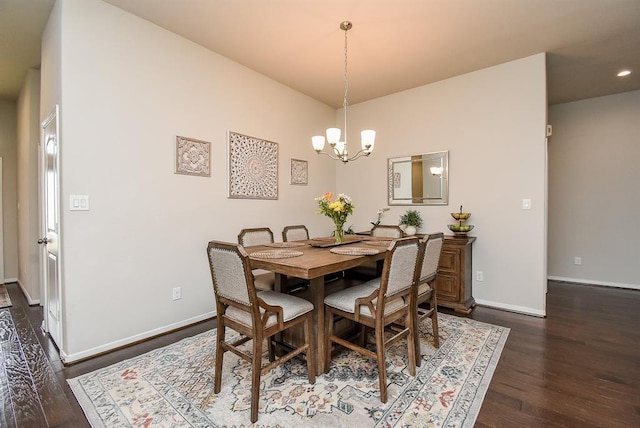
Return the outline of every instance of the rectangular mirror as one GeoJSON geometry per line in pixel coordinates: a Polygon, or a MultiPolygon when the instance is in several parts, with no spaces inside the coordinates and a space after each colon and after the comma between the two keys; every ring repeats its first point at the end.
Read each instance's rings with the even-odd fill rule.
{"type": "Polygon", "coordinates": [[[412,155],[404,157],[392,158],[388,159],[388,205],[448,205],[448,151],[412,155]]]}

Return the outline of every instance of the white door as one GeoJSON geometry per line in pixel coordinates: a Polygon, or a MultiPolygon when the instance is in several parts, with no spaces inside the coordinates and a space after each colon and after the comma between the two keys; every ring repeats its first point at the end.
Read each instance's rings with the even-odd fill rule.
{"type": "Polygon", "coordinates": [[[62,312],[61,301],[60,261],[59,246],[59,160],[58,105],[42,125],[41,158],[40,166],[42,188],[41,197],[41,208],[42,238],[38,240],[38,244],[43,244],[41,271],[44,294],[44,308],[45,314],[43,322],[43,326],[60,349],[62,342],[61,316],[62,312]]]}

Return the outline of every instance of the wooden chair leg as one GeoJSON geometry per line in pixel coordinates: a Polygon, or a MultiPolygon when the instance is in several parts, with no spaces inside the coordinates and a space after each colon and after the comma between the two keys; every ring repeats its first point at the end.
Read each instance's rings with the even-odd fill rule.
{"type": "Polygon", "coordinates": [[[315,356],[316,350],[312,340],[311,339],[311,324],[312,320],[311,317],[307,317],[307,318],[304,322],[305,343],[308,347],[306,352],[306,356],[308,373],[309,383],[314,384],[316,380],[316,367],[315,356]]]}
{"type": "Polygon", "coordinates": [[[330,368],[332,348],[332,343],[331,338],[333,334],[333,327],[334,319],[333,314],[327,307],[325,310],[325,362],[324,373],[328,373],[330,368]]]}
{"type": "Polygon", "coordinates": [[[259,334],[258,337],[253,337],[252,374],[251,397],[251,422],[254,423],[258,420],[258,413],[260,393],[260,387],[261,369],[262,365],[261,361],[262,355],[262,338],[259,334]]]}
{"type": "Polygon", "coordinates": [[[415,376],[416,368],[416,356],[419,355],[419,347],[416,349],[415,345],[418,344],[416,330],[416,325],[412,311],[408,312],[405,322],[409,329],[409,333],[407,339],[407,346],[409,362],[409,372],[411,376],[415,376]]]}
{"type": "Polygon", "coordinates": [[[274,337],[269,337],[268,339],[267,337],[268,349],[268,353],[269,361],[271,362],[275,361],[275,350],[274,337]]]}
{"type": "Polygon", "coordinates": [[[360,324],[360,330],[358,340],[358,345],[362,347],[366,347],[368,330],[366,326],[364,324],[360,324]]]}
{"type": "Polygon", "coordinates": [[[386,366],[385,353],[384,332],[384,328],[380,329],[376,328],[375,334],[376,340],[376,349],[378,362],[379,380],[380,395],[380,399],[382,403],[387,403],[386,366]]]}
{"type": "Polygon", "coordinates": [[[221,322],[222,317],[219,318],[216,335],[216,354],[214,380],[214,393],[217,394],[221,391],[221,383],[222,371],[224,352],[222,345],[225,339],[225,330],[224,321],[221,322]]]}
{"type": "Polygon", "coordinates": [[[434,341],[434,345],[436,348],[440,348],[439,335],[438,325],[437,312],[437,299],[435,289],[432,295],[431,306],[433,310],[432,317],[432,322],[434,341]]]}
{"type": "Polygon", "coordinates": [[[414,329],[414,336],[413,340],[414,346],[414,351],[416,358],[416,364],[419,368],[421,365],[421,356],[420,337],[419,330],[418,307],[418,302],[412,305],[410,312],[411,312],[411,318],[413,323],[414,329]]]}

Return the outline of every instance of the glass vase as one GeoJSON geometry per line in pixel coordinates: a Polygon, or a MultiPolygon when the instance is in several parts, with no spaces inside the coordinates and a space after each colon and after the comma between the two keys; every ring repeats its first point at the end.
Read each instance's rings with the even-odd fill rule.
{"type": "Polygon", "coordinates": [[[334,234],[335,242],[336,244],[340,244],[344,242],[345,238],[344,227],[343,229],[344,224],[342,223],[335,223],[335,229],[334,234]]]}

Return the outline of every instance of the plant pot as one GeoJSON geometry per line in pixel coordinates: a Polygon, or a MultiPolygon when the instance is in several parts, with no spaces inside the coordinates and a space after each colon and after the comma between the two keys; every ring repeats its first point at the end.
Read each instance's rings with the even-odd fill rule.
{"type": "Polygon", "coordinates": [[[414,226],[408,225],[407,225],[404,230],[404,233],[408,236],[412,236],[416,234],[417,230],[414,226]]]}

